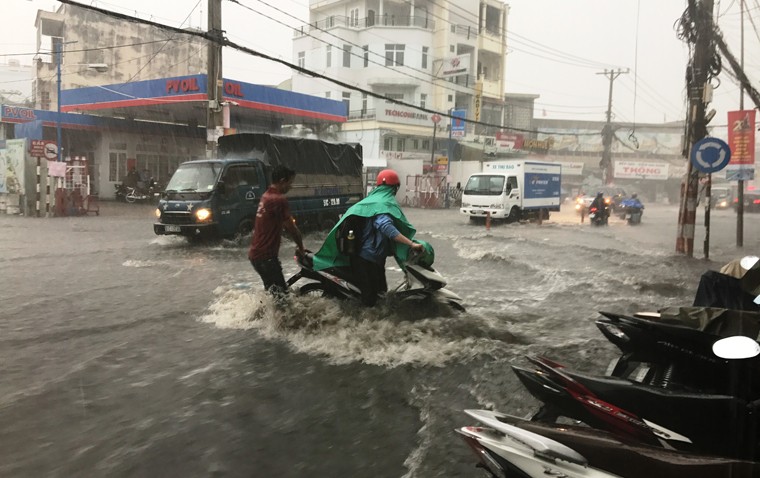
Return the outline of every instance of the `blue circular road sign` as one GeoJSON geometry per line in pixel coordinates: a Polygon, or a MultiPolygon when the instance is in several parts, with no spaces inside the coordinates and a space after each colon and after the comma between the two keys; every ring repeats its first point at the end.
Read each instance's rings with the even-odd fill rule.
{"type": "Polygon", "coordinates": [[[691,152],[690,159],[693,166],[703,173],[711,173],[719,171],[728,165],[731,156],[731,152],[727,143],[720,139],[712,137],[706,137],[694,144],[691,152]]]}

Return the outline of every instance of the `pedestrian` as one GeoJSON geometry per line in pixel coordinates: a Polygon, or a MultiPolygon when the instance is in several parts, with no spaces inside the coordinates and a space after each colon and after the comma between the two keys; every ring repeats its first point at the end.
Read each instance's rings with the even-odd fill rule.
{"type": "Polygon", "coordinates": [[[374,306],[378,299],[378,295],[387,291],[387,284],[385,272],[385,264],[387,256],[405,257],[411,248],[418,253],[424,251],[424,245],[412,240],[416,231],[406,218],[398,204],[395,196],[400,186],[399,174],[387,168],[379,173],[376,180],[376,188],[366,197],[350,208],[328,236],[322,247],[314,257],[314,270],[320,270],[332,267],[350,267],[357,286],[361,292],[361,300],[367,306],[374,306]],[[354,221],[356,217],[362,219],[353,223],[358,230],[352,232],[361,239],[359,245],[349,254],[340,253],[336,244],[336,236],[342,229],[343,222],[354,221]]]}
{"type": "Polygon", "coordinates": [[[252,265],[263,281],[264,288],[279,299],[287,293],[287,288],[283,274],[282,267],[278,256],[283,228],[287,231],[297,246],[297,254],[304,255],[304,250],[301,233],[297,227],[291,214],[288,202],[285,195],[291,188],[296,175],[295,171],[283,165],[279,165],[273,168],[271,176],[271,184],[260,200],[256,215],[254,229],[248,254],[248,258],[252,265]]]}

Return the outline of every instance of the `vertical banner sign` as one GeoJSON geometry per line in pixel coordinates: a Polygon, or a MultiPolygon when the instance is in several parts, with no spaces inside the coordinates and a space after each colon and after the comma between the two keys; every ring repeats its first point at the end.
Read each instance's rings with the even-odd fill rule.
{"type": "Polygon", "coordinates": [[[465,128],[466,110],[462,109],[460,110],[452,110],[450,114],[454,117],[451,120],[451,137],[463,137],[465,134],[465,128]]]}
{"type": "Polygon", "coordinates": [[[730,162],[726,168],[726,179],[730,181],[749,180],[754,179],[755,145],[755,110],[744,110],[728,112],[728,142],[731,152],[730,162]]]}
{"type": "Polygon", "coordinates": [[[476,94],[474,100],[475,112],[474,117],[475,121],[480,121],[481,115],[482,92],[483,88],[483,80],[477,82],[476,87],[476,94]]]}

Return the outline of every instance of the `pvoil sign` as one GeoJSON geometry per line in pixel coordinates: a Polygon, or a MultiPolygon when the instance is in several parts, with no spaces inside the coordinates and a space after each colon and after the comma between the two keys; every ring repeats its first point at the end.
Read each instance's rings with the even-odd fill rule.
{"type": "Polygon", "coordinates": [[[17,120],[32,121],[37,119],[34,109],[3,105],[2,110],[2,115],[0,115],[1,119],[12,120],[17,120]]]}

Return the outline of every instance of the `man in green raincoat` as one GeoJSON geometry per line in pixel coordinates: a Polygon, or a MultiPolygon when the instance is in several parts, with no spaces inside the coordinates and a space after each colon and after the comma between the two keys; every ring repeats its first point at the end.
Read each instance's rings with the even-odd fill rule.
{"type": "Polygon", "coordinates": [[[314,256],[314,270],[321,270],[333,267],[350,267],[357,285],[362,293],[362,302],[368,306],[373,306],[377,301],[379,293],[387,291],[387,283],[385,275],[385,261],[388,256],[395,255],[398,262],[407,256],[409,248],[422,252],[424,248],[422,244],[413,242],[415,230],[405,217],[395,197],[400,185],[398,174],[394,170],[387,169],[380,172],[377,177],[377,187],[365,198],[349,208],[338,223],[331,231],[321,248],[314,256]],[[361,233],[355,232],[361,239],[355,254],[348,255],[340,253],[335,236],[343,224],[350,216],[358,216],[364,218],[361,233]]]}

